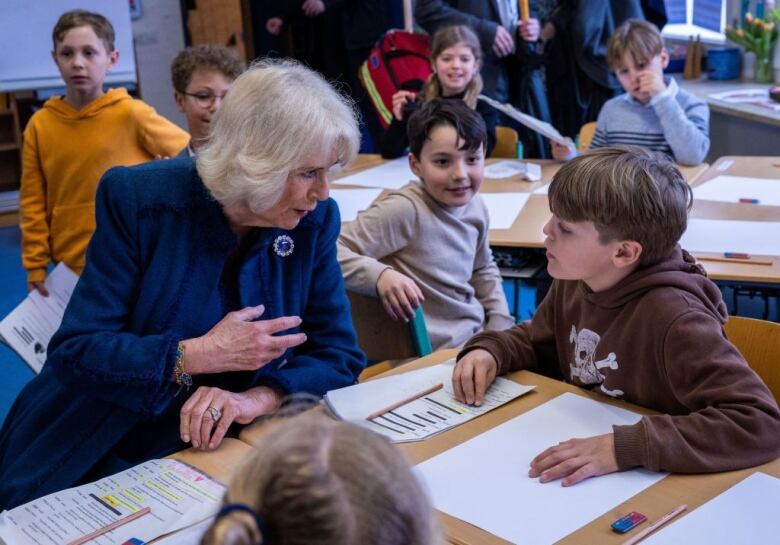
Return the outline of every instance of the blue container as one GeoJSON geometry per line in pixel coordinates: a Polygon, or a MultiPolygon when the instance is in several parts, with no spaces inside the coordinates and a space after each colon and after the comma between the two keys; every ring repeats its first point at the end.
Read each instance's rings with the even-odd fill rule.
{"type": "Polygon", "coordinates": [[[741,56],[739,48],[713,48],[708,50],[707,55],[707,72],[709,80],[727,80],[740,78],[741,72],[741,56]]]}

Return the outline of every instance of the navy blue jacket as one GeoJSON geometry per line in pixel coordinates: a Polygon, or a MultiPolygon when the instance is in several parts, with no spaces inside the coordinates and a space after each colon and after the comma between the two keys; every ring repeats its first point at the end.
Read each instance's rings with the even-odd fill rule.
{"type": "Polygon", "coordinates": [[[19,395],[0,432],[0,507],[9,508],[48,493],[109,474],[148,459],[167,455],[187,446],[179,440],[178,413],[189,394],[175,396],[178,386],[171,380],[178,341],[205,334],[230,310],[263,304],[266,309],[262,319],[298,314],[303,324],[290,332],[305,331],[308,341],[255,372],[236,372],[195,376],[195,385],[214,385],[232,392],[266,384],[287,393],[304,392],[315,394],[354,383],[366,360],[357,345],[335,249],[341,221],[334,201],[324,201],[293,230],[255,229],[228,291],[220,283],[227,258],[239,245],[220,207],[204,187],[190,158],[180,158],[128,168],[118,167],[107,172],[100,183],[96,203],[97,228],[88,248],[86,265],[60,327],[50,344],[48,360],[42,371],[19,395]],[[295,242],[292,254],[283,258],[274,251],[273,242],[283,234],[295,242]]]}

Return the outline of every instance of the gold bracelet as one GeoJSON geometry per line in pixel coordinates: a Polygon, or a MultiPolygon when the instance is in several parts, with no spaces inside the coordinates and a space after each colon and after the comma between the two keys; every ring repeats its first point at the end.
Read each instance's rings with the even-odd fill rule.
{"type": "Polygon", "coordinates": [[[180,386],[175,395],[176,397],[183,388],[186,388],[188,392],[190,388],[193,384],[192,376],[184,371],[183,360],[185,350],[185,346],[181,340],[177,346],[175,360],[173,379],[180,386]]]}

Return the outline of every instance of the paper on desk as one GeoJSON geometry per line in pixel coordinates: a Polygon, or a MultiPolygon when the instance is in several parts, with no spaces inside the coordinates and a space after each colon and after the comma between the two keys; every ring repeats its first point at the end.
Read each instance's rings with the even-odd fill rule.
{"type": "Polygon", "coordinates": [[[530,196],[530,193],[479,193],[488,210],[490,222],[490,229],[510,229],[530,196]]]}
{"type": "Polygon", "coordinates": [[[780,502],[780,479],[760,472],[756,472],[685,516],[671,523],[646,539],[642,545],[677,545],[687,543],[705,543],[709,545],[765,544],[778,543],[778,532],[775,523],[780,502]]]}
{"type": "Polygon", "coordinates": [[[557,541],[663,478],[666,474],[640,470],[625,471],[588,479],[572,487],[562,487],[559,482],[542,484],[527,475],[531,460],[550,446],[575,437],[588,437],[612,432],[612,426],[633,424],[641,418],[636,413],[570,393],[565,393],[542,405],[416,466],[417,471],[430,492],[435,508],[483,529],[510,542],[526,545],[547,545],[557,541]]]}
{"type": "Polygon", "coordinates": [[[193,525],[152,541],[149,545],[200,545],[203,536],[209,528],[214,523],[214,517],[210,517],[193,525]]]}
{"type": "Polygon", "coordinates": [[[330,189],[330,197],[335,200],[339,208],[342,223],[355,220],[359,212],[366,210],[379,196],[383,190],[378,188],[362,189],[330,189]]]}
{"type": "Polygon", "coordinates": [[[453,359],[441,364],[327,392],[324,399],[326,405],[337,417],[359,424],[385,436],[394,442],[407,442],[425,439],[470,420],[532,390],[535,386],[525,386],[500,377],[488,389],[483,405],[479,407],[458,403],[452,394],[451,378],[455,360],[453,359]],[[365,419],[369,415],[439,383],[444,384],[444,388],[409,403],[371,421],[365,419]]]}
{"type": "Polygon", "coordinates": [[[780,237],[775,235],[780,232],[780,222],[773,222],[696,219],[689,219],[687,229],[683,235],[680,243],[683,248],[691,252],[712,252],[716,253],[731,252],[739,252],[760,255],[780,256],[780,237]]]}
{"type": "Polygon", "coordinates": [[[347,184],[368,187],[392,189],[399,189],[411,181],[418,179],[412,172],[409,166],[407,157],[403,157],[398,159],[387,162],[379,166],[364,170],[360,172],[332,181],[336,186],[339,184],[347,184]]]}
{"type": "Polygon", "coordinates": [[[16,351],[35,372],[39,373],[46,359],[48,343],[62,322],[63,315],[79,277],[63,263],[59,263],[45,280],[45,284],[49,292],[49,297],[44,297],[36,290],[32,290],[23,301],[0,322],[0,335],[3,341],[16,351]]]}
{"type": "Polygon", "coordinates": [[[549,187],[549,183],[542,186],[533,191],[533,194],[537,194],[546,195],[548,194],[549,187]]]}
{"type": "Polygon", "coordinates": [[[216,514],[225,488],[204,474],[185,464],[171,459],[152,460],[96,482],[53,493],[3,513],[0,517],[0,538],[8,544],[23,545],[65,544],[92,532],[145,507],[151,507],[151,512],[90,541],[89,545],[116,545],[135,539],[146,542],[160,536],[192,525],[216,514]]]}
{"type": "Polygon", "coordinates": [[[519,111],[511,105],[502,103],[484,95],[479,95],[479,99],[482,100],[494,108],[504,113],[511,118],[516,120],[525,126],[552,140],[565,145],[568,141],[550,124],[519,111]]]}
{"type": "Polygon", "coordinates": [[[542,169],[540,165],[532,163],[515,160],[503,160],[486,166],[484,173],[485,178],[490,179],[501,179],[515,176],[519,176],[525,180],[532,182],[540,181],[542,176],[542,169]]]}
{"type": "Polygon", "coordinates": [[[756,199],[760,205],[780,206],[780,179],[758,178],[723,175],[716,177],[693,189],[694,197],[699,200],[706,200],[726,202],[740,202],[740,199],[756,199]]]}
{"type": "Polygon", "coordinates": [[[731,103],[749,103],[764,99],[769,99],[769,93],[768,89],[750,88],[748,89],[740,89],[731,91],[709,94],[709,98],[731,103]]]}

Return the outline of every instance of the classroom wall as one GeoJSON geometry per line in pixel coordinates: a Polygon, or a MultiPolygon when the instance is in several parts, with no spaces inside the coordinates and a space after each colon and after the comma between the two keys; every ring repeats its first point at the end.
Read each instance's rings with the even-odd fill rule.
{"type": "Polygon", "coordinates": [[[176,109],[170,75],[170,64],[173,58],[184,46],[184,39],[180,9],[180,0],[156,0],[142,2],[142,17],[132,22],[141,98],[156,109],[162,115],[186,129],[186,122],[183,115],[176,109]]]}

